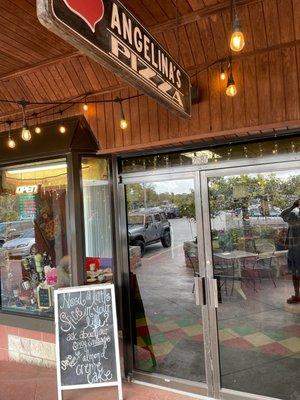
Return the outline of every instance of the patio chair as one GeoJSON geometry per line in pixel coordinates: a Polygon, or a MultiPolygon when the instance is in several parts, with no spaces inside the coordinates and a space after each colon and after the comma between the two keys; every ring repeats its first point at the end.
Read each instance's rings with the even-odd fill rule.
{"type": "MultiPolygon", "coordinates": [[[[193,271],[193,275],[195,279],[195,277],[200,277],[200,273],[197,271],[198,267],[198,257],[195,255],[191,255],[186,253],[186,257],[188,258],[189,262],[192,267],[193,271]],[[196,264],[197,261],[197,266],[196,264]]],[[[195,289],[195,281],[194,279],[192,293],[194,293],[195,289]]]]}
{"type": "Polygon", "coordinates": [[[220,290],[221,292],[221,289],[224,285],[226,297],[228,294],[228,289],[227,284],[228,278],[232,280],[231,294],[233,293],[234,285],[234,267],[230,265],[227,263],[223,263],[218,261],[217,258],[214,258],[214,278],[218,280],[219,291],[220,290]],[[223,279],[223,283],[221,283],[221,279],[223,279]],[[230,272],[231,269],[231,274],[230,272]]]}
{"type": "Polygon", "coordinates": [[[256,292],[255,275],[257,275],[261,284],[262,281],[262,272],[266,272],[273,283],[275,288],[277,287],[274,277],[273,272],[273,260],[275,260],[275,258],[274,253],[268,253],[270,252],[266,253],[261,253],[254,261],[252,269],[253,273],[253,281],[254,289],[256,292]]]}
{"type": "Polygon", "coordinates": [[[276,248],[275,243],[273,239],[263,238],[256,238],[258,239],[254,239],[254,248],[257,253],[274,253],[275,250],[276,252],[276,248]]]}

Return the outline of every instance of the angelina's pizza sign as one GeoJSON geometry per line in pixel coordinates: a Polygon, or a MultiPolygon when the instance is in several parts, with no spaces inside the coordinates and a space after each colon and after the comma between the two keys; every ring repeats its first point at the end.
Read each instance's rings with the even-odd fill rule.
{"type": "Polygon", "coordinates": [[[171,110],[184,117],[190,117],[191,107],[190,80],[188,75],[168,53],[128,10],[117,0],[37,0],[38,17],[41,23],[67,41],[126,80],[134,86],[151,96],[171,110]]]}

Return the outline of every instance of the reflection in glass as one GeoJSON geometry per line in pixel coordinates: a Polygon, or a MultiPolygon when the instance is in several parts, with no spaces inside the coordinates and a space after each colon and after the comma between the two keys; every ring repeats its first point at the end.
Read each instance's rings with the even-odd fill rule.
{"type": "Polygon", "coordinates": [[[3,310],[14,311],[42,315],[49,317],[53,316],[53,292],[55,288],[70,286],[70,261],[67,248],[67,229],[66,224],[67,202],[67,164],[63,159],[52,162],[45,162],[23,165],[13,168],[0,169],[0,257],[1,285],[1,304],[3,310]]]}
{"type": "Polygon", "coordinates": [[[82,183],[83,197],[84,217],[86,262],[87,284],[112,282],[113,276],[112,240],[111,211],[110,195],[108,177],[108,165],[107,160],[93,157],[84,157],[82,160],[82,183]]]}
{"type": "Polygon", "coordinates": [[[251,159],[256,158],[268,157],[281,154],[296,153],[300,151],[300,137],[279,138],[257,142],[252,142],[244,144],[236,144],[212,147],[205,149],[193,150],[182,152],[171,153],[166,155],[153,155],[128,158],[122,161],[122,172],[127,173],[141,171],[162,169],[171,167],[192,166],[194,165],[203,166],[210,164],[215,164],[220,162],[238,160],[247,158],[251,159]]]}
{"type": "Polygon", "coordinates": [[[209,179],[209,196],[212,237],[212,246],[214,258],[214,276],[219,280],[219,295],[221,303],[218,310],[218,321],[222,383],[223,387],[246,392],[289,400],[300,396],[299,377],[299,345],[300,341],[299,308],[297,301],[299,281],[295,279],[299,276],[299,208],[297,202],[300,196],[300,171],[281,172],[217,177],[209,179]]]}
{"type": "Polygon", "coordinates": [[[194,278],[198,273],[198,264],[195,216],[194,180],[181,180],[164,182],[128,184],[126,190],[128,217],[128,231],[132,309],[134,316],[134,368],[150,373],[159,373],[164,375],[187,379],[193,381],[205,381],[205,376],[201,314],[201,309],[195,305],[194,296],[194,278]]]}

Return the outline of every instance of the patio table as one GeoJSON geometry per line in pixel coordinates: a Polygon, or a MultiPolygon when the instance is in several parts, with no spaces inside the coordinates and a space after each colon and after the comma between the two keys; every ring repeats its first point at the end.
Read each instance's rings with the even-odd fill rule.
{"type": "Polygon", "coordinates": [[[243,279],[241,271],[241,262],[247,259],[256,258],[260,255],[257,253],[253,253],[245,251],[239,250],[235,250],[231,252],[215,253],[213,255],[215,260],[220,260],[228,266],[229,263],[232,267],[232,274],[230,277],[233,281],[232,292],[234,288],[241,296],[243,298],[247,301],[247,297],[244,292],[241,286],[242,279],[243,279]],[[237,282],[235,285],[235,280],[237,282]]]}

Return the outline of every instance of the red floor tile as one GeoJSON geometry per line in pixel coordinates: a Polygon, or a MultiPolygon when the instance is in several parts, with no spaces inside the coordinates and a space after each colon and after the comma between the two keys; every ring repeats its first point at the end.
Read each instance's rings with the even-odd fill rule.
{"type": "Polygon", "coordinates": [[[222,342],[222,345],[228,347],[230,347],[238,349],[249,349],[254,347],[247,341],[242,338],[234,338],[222,342]]]}
{"type": "Polygon", "coordinates": [[[300,335],[300,325],[291,325],[284,328],[284,330],[288,332],[294,336],[299,337],[300,335]]]}
{"type": "Polygon", "coordinates": [[[280,343],[275,342],[263,346],[259,348],[261,352],[268,354],[281,356],[285,356],[289,354],[290,354],[289,350],[285,347],[280,344],[280,343]]]}

